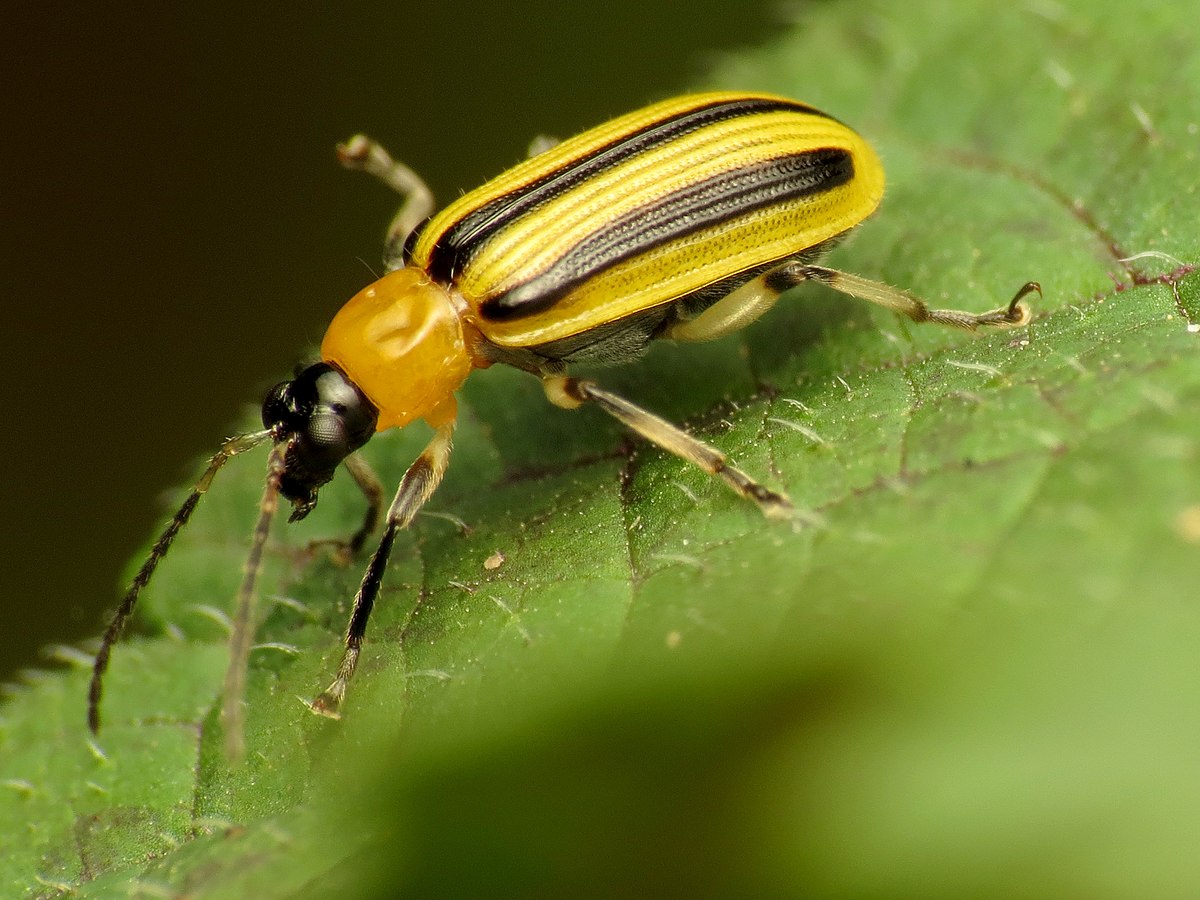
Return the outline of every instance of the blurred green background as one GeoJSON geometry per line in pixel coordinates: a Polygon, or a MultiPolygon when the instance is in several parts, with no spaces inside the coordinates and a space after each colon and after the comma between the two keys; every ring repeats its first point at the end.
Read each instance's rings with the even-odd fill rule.
{"type": "Polygon", "coordinates": [[[0,204],[7,375],[0,502],[5,627],[0,630],[0,678],[38,662],[41,646],[98,634],[126,579],[121,570],[164,521],[163,490],[196,478],[200,455],[213,451],[239,413],[319,341],[329,317],[378,269],[381,236],[396,200],[367,178],[343,172],[334,162],[333,145],[359,129],[373,134],[426,177],[443,203],[515,162],[536,133],[564,136],[697,82],[714,54],[763,39],[779,21],[767,4],[697,0],[686,5],[618,0],[599,14],[587,6],[543,0],[510,3],[264,5],[221,2],[201,5],[25,5],[0,12],[3,122],[0,204]]]}

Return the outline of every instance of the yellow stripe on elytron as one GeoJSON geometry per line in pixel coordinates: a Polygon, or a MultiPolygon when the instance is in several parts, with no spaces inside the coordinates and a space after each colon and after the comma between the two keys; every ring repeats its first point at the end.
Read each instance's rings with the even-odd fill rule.
{"type": "Polygon", "coordinates": [[[845,127],[827,118],[784,112],[746,116],[710,125],[636,156],[603,172],[507,227],[481,249],[455,283],[468,302],[508,290],[538,274],[606,222],[708,178],[764,160],[844,144],[845,127]],[[801,138],[797,125],[802,121],[807,129],[801,138]]]}
{"type": "Polygon", "coordinates": [[[878,203],[878,196],[863,189],[867,186],[854,182],[782,207],[765,208],[724,226],[697,232],[682,240],[665,244],[602,272],[570,292],[546,311],[509,321],[480,323],[487,338],[498,345],[513,347],[533,346],[575,335],[639,311],[665,303],[768,260],[783,259],[836,236],[857,225],[878,203]]]}
{"type": "MultiPolygon", "coordinates": [[[[474,308],[485,299],[528,281],[618,216],[712,176],[778,157],[834,146],[851,152],[856,171],[851,183],[784,205],[761,210],[735,230],[723,226],[686,237],[602,272],[543,312],[502,323],[481,322],[487,337],[507,346],[523,346],[566,337],[683,295],[712,282],[771,260],[786,257],[850,229],[873,211],[882,196],[883,172],[875,153],[855,132],[822,114],[798,108],[781,111],[754,111],[715,121],[689,133],[666,140],[599,172],[540,207],[505,225],[472,251],[466,270],[454,272],[453,285],[474,308]]],[[[414,250],[413,265],[424,266],[437,239],[464,217],[551,174],[628,135],[716,102],[761,99],[795,102],[771,96],[722,92],[677,98],[622,117],[569,140],[517,166],[451,205],[425,228],[414,250]]]]}
{"type": "Polygon", "coordinates": [[[434,244],[445,231],[468,214],[492,201],[509,194],[564,168],[600,148],[657,123],[720,101],[746,99],[768,99],[791,103],[795,101],[769,94],[748,94],[730,91],[721,91],[686,95],[666,100],[624,115],[563,141],[543,152],[512,167],[478,188],[460,197],[435,216],[423,230],[413,252],[413,265],[424,265],[434,244]]]}

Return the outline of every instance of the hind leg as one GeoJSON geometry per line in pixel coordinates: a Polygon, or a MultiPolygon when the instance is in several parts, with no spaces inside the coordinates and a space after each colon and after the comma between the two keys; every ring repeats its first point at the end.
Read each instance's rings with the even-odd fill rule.
{"type": "Polygon", "coordinates": [[[844,294],[871,302],[903,315],[916,322],[929,322],[972,330],[981,326],[1016,327],[1028,323],[1031,313],[1022,298],[1041,289],[1035,281],[1024,284],[1007,306],[979,314],[956,310],[930,308],[926,302],[910,292],[842,271],[792,260],[762,274],[739,287],[695,317],[673,323],[666,329],[663,336],[678,341],[698,342],[712,340],[745,327],[771,308],[783,292],[806,281],[818,281],[844,294]]]}

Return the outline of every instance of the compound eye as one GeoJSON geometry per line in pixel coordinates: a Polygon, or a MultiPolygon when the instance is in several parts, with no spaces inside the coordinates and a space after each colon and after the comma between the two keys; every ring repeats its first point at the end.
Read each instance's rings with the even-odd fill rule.
{"type": "Polygon", "coordinates": [[[373,435],[377,420],[377,411],[373,404],[338,370],[330,368],[316,382],[317,402],[309,419],[308,434],[315,441],[342,444],[347,453],[360,447],[373,435]]]}
{"type": "Polygon", "coordinates": [[[313,449],[322,455],[329,455],[340,459],[350,452],[347,439],[346,423],[341,411],[337,409],[323,409],[316,412],[309,418],[305,430],[306,441],[313,445],[313,449]]]}

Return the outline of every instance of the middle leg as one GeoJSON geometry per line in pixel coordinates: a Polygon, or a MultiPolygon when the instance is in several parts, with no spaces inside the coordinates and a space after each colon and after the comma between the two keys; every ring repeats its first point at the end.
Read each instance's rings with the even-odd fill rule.
{"type": "Polygon", "coordinates": [[[677,426],[617,395],[603,389],[589,381],[561,375],[543,377],[543,387],[551,403],[564,408],[576,408],[587,402],[593,403],[643,438],[720,478],[739,495],[755,502],[766,517],[779,519],[790,518],[794,509],[786,496],[767,488],[728,462],[725,454],[690,435],[677,426]]]}

